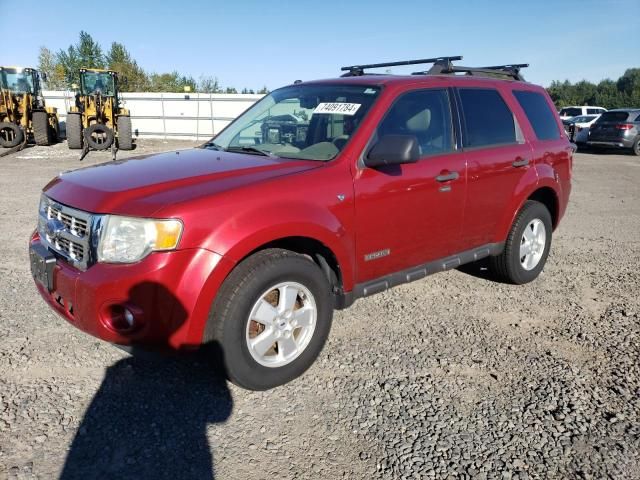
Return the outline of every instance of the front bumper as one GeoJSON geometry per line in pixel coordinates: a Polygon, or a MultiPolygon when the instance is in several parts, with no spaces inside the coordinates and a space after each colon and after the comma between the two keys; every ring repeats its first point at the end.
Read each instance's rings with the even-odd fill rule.
{"type": "MultiPolygon", "coordinates": [[[[58,259],[53,269],[51,291],[40,282],[35,282],[40,294],[50,307],[70,323],[81,330],[101,339],[115,344],[176,350],[193,348],[200,345],[211,304],[220,285],[234,264],[218,254],[202,249],[191,249],[166,252],[155,252],[136,264],[119,265],[97,263],[83,272],[58,259]],[[115,329],[111,319],[125,308],[133,314],[135,322],[130,330],[115,329]]],[[[35,233],[30,240],[32,244],[41,242],[35,233]]]]}

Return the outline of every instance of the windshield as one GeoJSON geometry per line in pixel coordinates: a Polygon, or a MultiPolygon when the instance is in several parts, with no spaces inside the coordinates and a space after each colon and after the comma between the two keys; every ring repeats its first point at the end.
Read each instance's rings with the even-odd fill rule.
{"type": "Polygon", "coordinates": [[[81,79],[81,91],[83,95],[99,93],[104,96],[114,96],[114,80],[112,75],[107,72],[95,72],[87,71],[82,74],[81,79]]]}
{"type": "Polygon", "coordinates": [[[34,93],[33,77],[31,71],[27,69],[15,69],[2,68],[0,71],[0,84],[3,89],[7,89],[16,93],[34,93]]]}
{"type": "Polygon", "coordinates": [[[211,141],[205,147],[250,153],[274,155],[287,158],[295,158],[324,161],[333,159],[345,146],[360,124],[380,92],[380,87],[345,85],[296,85],[276,90],[262,99],[237,119],[211,141]]]}

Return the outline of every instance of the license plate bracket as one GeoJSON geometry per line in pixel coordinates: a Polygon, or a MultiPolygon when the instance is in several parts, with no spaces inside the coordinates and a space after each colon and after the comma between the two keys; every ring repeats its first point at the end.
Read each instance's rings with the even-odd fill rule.
{"type": "Polygon", "coordinates": [[[35,243],[30,245],[29,251],[31,268],[31,272],[34,280],[46,288],[48,292],[52,292],[54,289],[54,271],[56,264],[56,258],[45,246],[40,243],[35,243]]]}

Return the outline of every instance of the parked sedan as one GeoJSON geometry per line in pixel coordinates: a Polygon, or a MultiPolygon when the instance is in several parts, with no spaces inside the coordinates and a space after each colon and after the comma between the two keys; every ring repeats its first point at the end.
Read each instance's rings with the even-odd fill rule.
{"type": "Polygon", "coordinates": [[[586,144],[588,137],[588,133],[591,126],[601,115],[582,115],[580,116],[574,117],[568,120],[564,120],[563,124],[569,140],[579,145],[586,144]]]}
{"type": "Polygon", "coordinates": [[[602,114],[589,130],[587,145],[593,148],[606,148],[629,149],[636,155],[640,156],[640,109],[635,108],[633,109],[623,109],[611,110],[602,114]]]}

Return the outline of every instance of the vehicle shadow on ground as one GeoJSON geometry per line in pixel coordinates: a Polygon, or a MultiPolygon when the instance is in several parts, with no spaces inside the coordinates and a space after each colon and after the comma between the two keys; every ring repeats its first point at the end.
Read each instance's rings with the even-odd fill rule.
{"type": "MultiPolygon", "coordinates": [[[[65,480],[74,479],[214,479],[213,445],[208,445],[207,432],[208,425],[225,422],[232,412],[232,398],[225,380],[216,364],[216,345],[208,345],[208,352],[178,357],[162,357],[158,355],[136,355],[121,360],[108,368],[104,379],[87,410],[70,447],[60,478],[65,480]]],[[[161,288],[159,293],[167,303],[168,290],[161,288]]],[[[139,287],[150,288],[148,284],[139,287]]]]}
{"type": "Polygon", "coordinates": [[[491,270],[489,261],[488,257],[477,261],[465,264],[458,267],[457,266],[457,270],[461,272],[481,279],[486,280],[492,281],[498,283],[503,283],[495,275],[491,270]]]}

